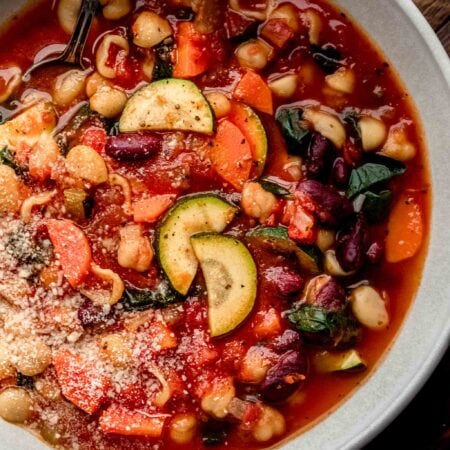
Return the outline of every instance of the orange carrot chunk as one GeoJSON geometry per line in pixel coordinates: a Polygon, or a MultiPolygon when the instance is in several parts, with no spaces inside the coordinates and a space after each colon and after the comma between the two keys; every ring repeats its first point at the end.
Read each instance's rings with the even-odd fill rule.
{"type": "Polygon", "coordinates": [[[248,70],[240,80],[235,89],[233,95],[235,99],[239,100],[256,109],[271,115],[273,114],[273,102],[271,90],[261,76],[250,70],[248,70]]]}
{"type": "Polygon", "coordinates": [[[191,78],[201,74],[208,68],[208,58],[206,50],[207,46],[207,40],[205,36],[197,32],[192,22],[183,22],[178,25],[176,40],[177,44],[176,57],[176,61],[173,72],[173,76],[176,78],[191,78]]]}
{"type": "Polygon", "coordinates": [[[142,222],[146,222],[151,223],[157,221],[160,216],[173,204],[175,198],[174,195],[166,194],[162,195],[156,195],[145,199],[139,200],[133,203],[133,215],[134,221],[138,223],[142,222]]]}
{"type": "Polygon", "coordinates": [[[147,414],[142,411],[133,411],[118,405],[112,405],[104,411],[99,420],[100,427],[103,432],[108,433],[130,436],[143,436],[157,438],[161,436],[166,418],[160,414],[147,414]]]}
{"type": "Polygon", "coordinates": [[[246,138],[236,125],[227,120],[223,120],[219,124],[215,138],[209,151],[209,156],[216,172],[226,181],[233,185],[237,190],[241,191],[245,182],[249,179],[252,166],[252,155],[250,146],[246,138]]]}
{"type": "Polygon", "coordinates": [[[388,228],[388,234],[386,240],[386,261],[393,263],[398,262],[411,257],[417,253],[421,246],[423,239],[424,229],[421,208],[412,195],[404,194],[394,206],[389,217],[388,228]]]}
{"type": "Polygon", "coordinates": [[[89,272],[92,259],[91,249],[87,238],[82,230],[69,220],[63,219],[59,220],[55,219],[51,219],[47,221],[47,227],[51,241],[58,256],[64,275],[72,287],[77,287],[82,283],[89,272]]]}
{"type": "Polygon", "coordinates": [[[88,414],[93,414],[101,405],[106,399],[110,383],[109,377],[99,372],[95,364],[68,350],[64,349],[58,352],[54,358],[53,362],[61,389],[64,396],[70,401],[88,414]]]}

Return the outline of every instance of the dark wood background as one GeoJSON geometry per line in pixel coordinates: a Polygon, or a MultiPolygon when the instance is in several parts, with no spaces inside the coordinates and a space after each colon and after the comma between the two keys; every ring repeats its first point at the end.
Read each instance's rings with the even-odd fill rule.
{"type": "MultiPolygon", "coordinates": [[[[407,450],[450,450],[450,351],[449,349],[440,364],[424,387],[400,416],[364,449],[366,450],[388,450],[392,449],[407,450]]],[[[450,0],[413,0],[423,13],[443,44],[449,56],[450,54],[450,0]]]]}

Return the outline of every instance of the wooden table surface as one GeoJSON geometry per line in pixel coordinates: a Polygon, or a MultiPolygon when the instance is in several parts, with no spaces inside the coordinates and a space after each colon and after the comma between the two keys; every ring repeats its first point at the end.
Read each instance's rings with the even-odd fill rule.
{"type": "MultiPolygon", "coordinates": [[[[427,383],[401,415],[367,446],[365,450],[395,449],[428,450],[450,450],[450,349],[443,359],[427,383]]],[[[425,16],[441,40],[450,57],[450,0],[413,0],[425,16]]]]}

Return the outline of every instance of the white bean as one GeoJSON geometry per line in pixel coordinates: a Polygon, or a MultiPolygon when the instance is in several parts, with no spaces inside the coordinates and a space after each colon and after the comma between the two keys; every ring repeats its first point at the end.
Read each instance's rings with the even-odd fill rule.
{"type": "Polygon", "coordinates": [[[303,20],[308,28],[308,32],[309,42],[315,45],[319,45],[320,41],[320,35],[322,31],[323,25],[322,20],[320,16],[316,11],[312,9],[307,9],[302,15],[303,20]]]}
{"type": "Polygon", "coordinates": [[[314,130],[330,140],[338,148],[342,148],[346,139],[346,132],[344,127],[338,117],[327,112],[313,109],[306,109],[304,113],[304,119],[312,124],[314,130]]]}
{"type": "Polygon", "coordinates": [[[298,76],[295,74],[288,74],[270,81],[269,83],[269,87],[275,95],[281,98],[288,98],[292,96],[296,92],[298,84],[298,76]]]}
{"type": "Polygon", "coordinates": [[[168,21],[157,14],[149,11],[141,12],[132,26],[133,40],[134,44],[140,47],[147,48],[152,48],[173,34],[173,31],[168,21]]]}
{"type": "Polygon", "coordinates": [[[390,128],[386,142],[383,147],[381,151],[382,154],[396,160],[401,161],[406,161],[411,160],[415,156],[417,151],[415,146],[410,142],[402,125],[395,125],[390,128]]]}
{"type": "Polygon", "coordinates": [[[259,219],[262,224],[270,215],[276,206],[277,202],[275,195],[266,191],[258,182],[248,182],[243,186],[242,195],[241,206],[244,212],[249,216],[258,219],[259,219]]]}
{"type": "Polygon", "coordinates": [[[198,423],[197,418],[192,414],[186,413],[184,414],[178,414],[174,416],[170,423],[169,428],[169,434],[171,438],[175,443],[180,445],[189,443],[195,436],[197,431],[198,423]]]}
{"type": "Polygon", "coordinates": [[[266,43],[261,40],[251,40],[242,44],[237,48],[235,53],[240,65],[244,67],[256,70],[261,70],[266,66],[268,62],[272,52],[272,48],[266,43]]]}
{"type": "Polygon", "coordinates": [[[76,179],[82,179],[94,185],[97,185],[106,182],[108,179],[108,171],[105,163],[101,155],[92,148],[84,145],[77,145],[70,150],[66,158],[66,169],[71,176],[76,179]]]}
{"type": "Polygon", "coordinates": [[[299,17],[298,10],[291,4],[284,4],[278,7],[270,13],[269,19],[276,19],[285,21],[291,30],[295,32],[299,32],[299,17]]]}
{"type": "Polygon", "coordinates": [[[111,34],[107,34],[103,39],[100,44],[96,52],[96,64],[97,70],[103,77],[107,78],[112,79],[116,77],[116,73],[115,64],[111,67],[108,63],[110,56],[110,46],[113,45],[117,46],[121,49],[118,53],[116,60],[125,56],[126,57],[129,53],[129,46],[128,41],[124,37],[117,35],[111,34]]]}
{"type": "Polygon", "coordinates": [[[111,20],[118,20],[124,17],[130,13],[132,8],[130,0],[100,0],[100,4],[104,5],[103,10],[103,14],[106,19],[111,20]]]}
{"type": "Polygon", "coordinates": [[[334,231],[321,228],[318,232],[316,240],[316,243],[319,248],[323,253],[331,248],[334,244],[336,236],[336,234],[334,231]]]}
{"type": "Polygon", "coordinates": [[[94,93],[90,99],[90,108],[107,118],[114,118],[121,114],[127,102],[127,95],[122,90],[106,86],[99,88],[95,94],[94,93]]]}
{"type": "Polygon", "coordinates": [[[86,75],[82,70],[71,70],[60,75],[56,79],[53,94],[53,99],[56,104],[66,106],[72,103],[76,99],[82,95],[85,89],[86,75]]]}
{"type": "Polygon", "coordinates": [[[355,88],[356,79],[353,70],[347,67],[341,67],[332,74],[330,74],[325,77],[325,81],[328,86],[334,90],[345,94],[349,94],[353,92],[355,88]]]}
{"type": "Polygon", "coordinates": [[[7,421],[14,423],[23,423],[28,419],[29,419],[33,411],[33,402],[29,393],[24,389],[17,387],[9,387],[0,392],[0,416],[7,421]]]}
{"type": "Polygon", "coordinates": [[[12,168],[2,164],[0,166],[0,215],[5,214],[18,212],[21,203],[20,198],[20,192],[21,182],[12,168]]]}
{"type": "Polygon", "coordinates": [[[353,275],[355,271],[348,272],[344,271],[336,257],[335,250],[327,250],[324,255],[324,267],[326,272],[331,275],[339,277],[344,277],[353,275]]]}
{"type": "Polygon", "coordinates": [[[360,131],[363,150],[369,152],[379,149],[385,142],[387,137],[387,130],[386,126],[383,121],[373,117],[369,116],[362,116],[358,122],[358,126],[360,131]]]}
{"type": "Polygon", "coordinates": [[[57,13],[58,19],[60,24],[64,31],[68,34],[72,34],[74,30],[79,13],[81,5],[82,0],[60,0],[58,4],[57,13]]]}
{"type": "Polygon", "coordinates": [[[50,348],[43,342],[39,339],[33,338],[26,338],[24,339],[16,339],[14,343],[13,362],[17,370],[24,375],[29,376],[34,376],[43,372],[51,363],[52,357],[50,348]]]}
{"type": "Polygon", "coordinates": [[[386,303],[378,292],[372,287],[367,285],[363,285],[353,289],[350,296],[350,300],[353,312],[358,321],[363,325],[374,330],[381,330],[387,327],[389,323],[389,316],[386,307],[386,303]]]}
{"type": "Polygon", "coordinates": [[[217,119],[227,116],[231,112],[231,103],[227,96],[221,92],[217,91],[208,93],[206,97],[212,108],[217,119]]]}

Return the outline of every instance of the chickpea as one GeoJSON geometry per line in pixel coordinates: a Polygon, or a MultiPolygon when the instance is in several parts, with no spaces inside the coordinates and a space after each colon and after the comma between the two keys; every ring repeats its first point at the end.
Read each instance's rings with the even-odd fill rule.
{"type": "Polygon", "coordinates": [[[262,224],[270,215],[276,206],[277,202],[275,195],[264,190],[260,184],[256,182],[247,182],[244,186],[242,193],[241,207],[248,216],[259,219],[262,224]]]}
{"type": "Polygon", "coordinates": [[[16,387],[9,387],[0,392],[0,416],[9,422],[16,423],[24,423],[31,416],[33,409],[33,402],[29,393],[24,389],[16,387]]]}
{"type": "Polygon", "coordinates": [[[124,17],[130,13],[132,8],[130,0],[100,0],[101,5],[103,5],[103,15],[106,19],[111,20],[118,20],[124,17]]]}
{"type": "Polygon", "coordinates": [[[45,399],[51,401],[61,400],[61,390],[57,382],[43,377],[41,377],[35,381],[34,386],[37,392],[45,399]]]}
{"type": "Polygon", "coordinates": [[[153,12],[145,11],[141,12],[132,26],[133,40],[134,44],[140,47],[147,48],[152,48],[173,34],[173,31],[169,22],[153,12]]]}
{"type": "Polygon", "coordinates": [[[324,266],[326,273],[335,276],[340,277],[344,277],[353,275],[355,271],[348,272],[344,271],[337,259],[336,255],[334,250],[327,250],[324,255],[324,266]]]}
{"type": "Polygon", "coordinates": [[[130,365],[132,358],[132,349],[129,341],[124,334],[114,333],[116,334],[109,334],[102,337],[100,343],[100,348],[104,356],[110,360],[115,367],[121,368],[125,368],[130,365]]]}
{"type": "Polygon", "coordinates": [[[250,40],[240,45],[236,50],[236,56],[241,66],[255,70],[261,70],[267,65],[272,53],[272,48],[268,44],[261,40],[250,40]]]}
{"type": "Polygon", "coordinates": [[[39,339],[31,338],[16,339],[14,344],[15,352],[14,350],[13,362],[17,370],[24,375],[29,376],[34,376],[43,372],[51,363],[52,357],[50,348],[43,342],[39,339]]]}
{"type": "Polygon", "coordinates": [[[319,229],[317,236],[316,243],[320,250],[324,253],[328,250],[334,245],[336,237],[336,233],[334,231],[325,229],[319,229]]]}
{"type": "Polygon", "coordinates": [[[198,425],[196,417],[192,414],[176,414],[173,418],[170,424],[169,429],[169,433],[172,440],[177,444],[186,444],[193,440],[196,434],[198,425]]]}
{"type": "Polygon", "coordinates": [[[59,105],[66,106],[72,103],[77,98],[81,96],[85,88],[86,74],[80,70],[71,70],[58,76],[55,83],[53,94],[54,102],[59,105]]]}
{"type": "Polygon", "coordinates": [[[124,37],[117,35],[109,34],[104,37],[99,46],[96,52],[96,64],[97,70],[100,74],[102,76],[109,79],[112,79],[116,77],[116,71],[115,67],[111,67],[108,63],[110,56],[110,46],[115,45],[121,49],[118,53],[117,58],[121,58],[126,57],[129,53],[129,46],[128,42],[124,37]]]}
{"type": "Polygon", "coordinates": [[[0,341],[0,381],[15,375],[15,369],[11,362],[10,352],[6,342],[0,341]]]}
{"type": "Polygon", "coordinates": [[[308,35],[310,43],[314,45],[319,45],[320,41],[320,35],[322,31],[323,26],[321,17],[314,9],[309,9],[304,12],[302,16],[303,20],[308,28],[308,35]]]}
{"type": "Polygon", "coordinates": [[[247,383],[257,384],[263,381],[271,365],[270,351],[263,347],[258,346],[254,346],[249,348],[243,359],[240,367],[239,376],[240,381],[247,383]]]}
{"type": "Polygon", "coordinates": [[[387,311],[385,302],[381,296],[373,287],[366,285],[353,289],[350,296],[350,301],[352,306],[352,310],[355,316],[361,324],[373,330],[381,330],[387,327],[389,323],[389,316],[387,311]]]}
{"type": "Polygon", "coordinates": [[[112,87],[110,81],[101,76],[98,72],[94,72],[93,74],[89,76],[86,80],[86,94],[89,98],[93,96],[100,88],[108,87],[112,87]]]}
{"type": "Polygon", "coordinates": [[[401,125],[396,125],[390,128],[386,142],[383,147],[381,151],[382,154],[396,160],[401,161],[407,161],[412,159],[416,154],[416,149],[414,145],[408,140],[406,133],[404,129],[401,125]]]}
{"type": "Polygon", "coordinates": [[[58,4],[57,13],[58,19],[60,24],[64,31],[68,34],[72,34],[74,30],[79,13],[81,5],[82,0],[60,0],[58,4]]]}
{"type": "Polygon", "coordinates": [[[306,109],[304,113],[304,119],[312,124],[314,130],[330,140],[338,148],[342,148],[346,139],[346,132],[344,127],[338,117],[327,112],[310,109],[306,109]]]}
{"type": "Polygon", "coordinates": [[[368,152],[373,151],[381,147],[385,143],[387,136],[387,131],[386,126],[383,121],[369,116],[363,116],[358,122],[358,126],[360,131],[363,150],[368,152]]]}
{"type": "Polygon", "coordinates": [[[229,378],[216,379],[210,389],[202,398],[201,403],[201,407],[203,411],[218,419],[224,418],[228,413],[228,405],[235,396],[235,390],[232,378],[228,377],[229,378]]]}
{"type": "Polygon", "coordinates": [[[231,103],[225,94],[218,91],[209,93],[206,97],[212,108],[217,119],[227,116],[231,110],[231,103]]]}
{"type": "Polygon", "coordinates": [[[274,437],[282,435],[286,429],[286,425],[285,420],[282,414],[273,408],[262,404],[263,411],[262,416],[256,424],[252,432],[253,436],[257,442],[264,442],[268,441],[274,437]]]}
{"type": "Polygon", "coordinates": [[[352,69],[345,67],[340,67],[337,71],[332,74],[326,76],[325,81],[328,86],[334,90],[344,94],[350,94],[354,91],[356,82],[355,75],[352,69]]]}
{"type": "Polygon", "coordinates": [[[106,182],[108,179],[108,171],[105,163],[101,155],[92,148],[84,145],[79,145],[72,148],[67,155],[66,160],[66,169],[73,178],[80,178],[92,184],[97,185],[106,182]]]}
{"type": "Polygon", "coordinates": [[[0,70],[0,79],[2,79],[4,83],[4,87],[3,92],[0,92],[0,103],[2,103],[9,99],[18,89],[22,81],[22,72],[20,68],[16,66],[13,66],[6,69],[0,70]]]}
{"type": "Polygon", "coordinates": [[[296,92],[298,84],[298,76],[295,74],[289,74],[273,80],[269,82],[269,87],[274,94],[281,98],[290,98],[296,92]]]}
{"type": "Polygon", "coordinates": [[[141,225],[135,224],[128,224],[120,230],[120,243],[118,251],[118,261],[121,266],[125,268],[133,269],[139,272],[144,272],[148,270],[151,264],[154,254],[153,250],[148,239],[143,234],[143,229],[141,225]]]}
{"type": "Polygon", "coordinates": [[[11,167],[1,164],[0,165],[0,215],[5,214],[18,212],[21,203],[20,198],[20,192],[21,184],[19,179],[14,171],[11,167]]]}
{"type": "Polygon", "coordinates": [[[119,89],[105,86],[107,87],[101,87],[90,99],[90,108],[95,111],[107,118],[114,118],[121,114],[127,102],[127,98],[126,93],[119,89]]]}

